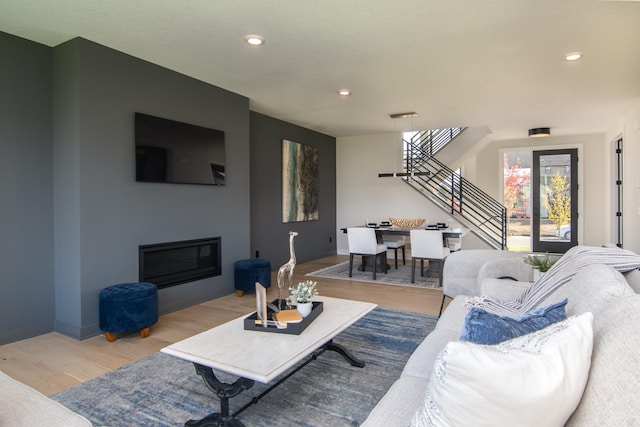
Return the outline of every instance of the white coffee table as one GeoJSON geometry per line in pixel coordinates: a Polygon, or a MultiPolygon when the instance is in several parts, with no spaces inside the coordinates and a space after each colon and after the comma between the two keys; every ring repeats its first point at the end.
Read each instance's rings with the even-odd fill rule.
{"type": "Polygon", "coordinates": [[[221,405],[221,412],[212,414],[198,421],[189,421],[186,425],[243,425],[234,417],[282,382],[296,371],[290,373],[249,403],[229,416],[228,399],[252,387],[255,381],[267,384],[299,363],[310,356],[305,365],[326,350],[336,351],[343,355],[353,366],[364,367],[364,363],[351,355],[346,349],[332,341],[334,337],[375,308],[377,304],[326,297],[316,297],[315,300],[323,302],[323,312],[299,335],[292,335],[268,332],[244,330],[244,320],[248,314],[186,339],[164,348],[162,352],[194,363],[197,373],[202,376],[208,387],[220,397],[221,405]],[[232,384],[222,383],[215,376],[213,369],[241,377],[232,384]]]}

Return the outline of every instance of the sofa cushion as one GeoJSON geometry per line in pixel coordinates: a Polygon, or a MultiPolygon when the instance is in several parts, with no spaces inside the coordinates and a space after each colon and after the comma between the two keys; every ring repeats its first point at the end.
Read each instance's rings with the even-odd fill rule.
{"type": "Polygon", "coordinates": [[[623,296],[636,294],[626,281],[624,276],[613,268],[609,266],[601,264],[593,264],[581,270],[566,284],[558,288],[547,300],[548,303],[560,301],[566,299],[569,301],[566,309],[569,316],[587,312],[591,312],[596,318],[598,312],[607,306],[616,299],[623,296]]]}
{"type": "Polygon", "coordinates": [[[640,385],[640,295],[635,294],[628,297],[620,298],[613,302],[594,317],[594,344],[591,370],[582,400],[567,425],[572,426],[592,425],[597,426],[625,426],[638,425],[640,418],[640,400],[637,396],[640,385]]]}
{"type": "Polygon", "coordinates": [[[589,372],[593,340],[592,331],[592,314],[586,313],[554,324],[542,330],[492,346],[479,345],[466,342],[451,342],[445,347],[434,366],[425,401],[412,420],[412,426],[441,425],[464,426],[521,426],[562,425],[570,416],[580,401],[589,372]]]}
{"type": "Polygon", "coordinates": [[[406,427],[416,411],[423,403],[428,383],[428,379],[412,377],[401,377],[392,386],[374,408],[365,421],[361,426],[375,427],[388,427],[399,426],[406,427]]]}
{"type": "Polygon", "coordinates": [[[431,376],[431,371],[440,352],[449,342],[458,340],[460,332],[447,329],[440,328],[432,331],[414,351],[407,361],[401,375],[404,376],[413,376],[426,379],[428,380],[431,376]]]}
{"type": "Polygon", "coordinates": [[[478,295],[491,296],[489,297],[504,301],[512,300],[518,297],[533,284],[533,282],[525,281],[520,281],[505,279],[486,278],[480,281],[478,295]]]}
{"type": "Polygon", "coordinates": [[[640,293],[640,270],[636,269],[632,270],[624,273],[625,278],[635,293],[640,293]]]}
{"type": "Polygon", "coordinates": [[[442,314],[437,323],[436,329],[446,329],[455,331],[458,335],[458,336],[464,325],[464,319],[469,310],[465,303],[468,297],[463,295],[455,297],[448,305],[446,309],[442,314]]]}
{"type": "Polygon", "coordinates": [[[567,298],[562,301],[515,317],[502,316],[488,312],[480,308],[476,307],[471,308],[465,318],[465,323],[460,336],[460,340],[474,343],[491,345],[496,344],[545,328],[552,324],[566,319],[566,315],[565,308],[567,304],[567,298]]]}

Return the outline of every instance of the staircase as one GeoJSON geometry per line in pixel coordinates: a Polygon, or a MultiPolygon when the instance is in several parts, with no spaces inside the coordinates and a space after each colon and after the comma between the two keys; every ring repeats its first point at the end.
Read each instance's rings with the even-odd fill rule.
{"type": "Polygon", "coordinates": [[[410,140],[404,140],[404,168],[406,173],[428,172],[428,176],[411,176],[403,178],[407,183],[453,217],[458,217],[469,227],[471,231],[492,247],[499,249],[506,249],[506,211],[505,207],[467,180],[435,158],[435,154],[464,130],[463,128],[452,128],[415,132],[410,140]]]}

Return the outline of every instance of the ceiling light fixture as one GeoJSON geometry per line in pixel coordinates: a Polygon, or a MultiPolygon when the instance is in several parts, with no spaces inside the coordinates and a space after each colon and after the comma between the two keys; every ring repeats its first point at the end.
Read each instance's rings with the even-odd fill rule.
{"type": "Polygon", "coordinates": [[[259,46],[264,45],[265,41],[263,37],[258,35],[248,35],[244,37],[244,39],[249,45],[254,46],[259,46]]]}
{"type": "Polygon", "coordinates": [[[569,62],[574,61],[580,60],[583,56],[584,55],[580,52],[571,52],[573,53],[569,53],[563,57],[564,60],[569,62]]]}
{"type": "Polygon", "coordinates": [[[400,118],[404,118],[415,117],[419,115],[415,112],[406,112],[404,113],[400,113],[390,114],[390,118],[395,119],[400,118]]]}
{"type": "Polygon", "coordinates": [[[544,127],[542,128],[533,128],[528,130],[528,136],[534,138],[546,137],[550,136],[550,128],[548,127],[544,127]]]}
{"type": "MultiPolygon", "coordinates": [[[[380,173],[379,172],[378,177],[399,177],[404,178],[419,177],[430,176],[430,171],[412,171],[410,172],[402,172],[380,173]]],[[[404,112],[406,113],[401,113],[389,114],[390,118],[394,119],[403,118],[412,118],[419,115],[415,112],[404,112]]],[[[411,121],[412,133],[413,131],[413,119],[411,121]]],[[[395,128],[395,121],[394,123],[394,130],[395,128]]],[[[394,158],[396,157],[394,153],[394,158]]]]}
{"type": "Polygon", "coordinates": [[[379,172],[378,177],[406,177],[425,176],[429,176],[430,172],[428,171],[424,171],[426,172],[408,172],[410,173],[401,172],[395,173],[397,172],[389,173],[380,173],[379,172]]]}
{"type": "Polygon", "coordinates": [[[338,94],[342,96],[347,96],[351,95],[351,91],[348,89],[342,89],[338,91],[338,94]]]}

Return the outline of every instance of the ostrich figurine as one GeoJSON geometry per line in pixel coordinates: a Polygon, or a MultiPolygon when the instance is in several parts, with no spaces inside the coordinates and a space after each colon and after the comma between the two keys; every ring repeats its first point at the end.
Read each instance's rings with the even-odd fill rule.
{"type": "Polygon", "coordinates": [[[296,259],[294,249],[294,238],[299,234],[296,232],[290,230],[289,235],[290,258],[288,262],[283,265],[279,268],[277,276],[278,290],[278,309],[282,309],[281,303],[282,299],[281,298],[282,289],[284,285],[284,277],[288,272],[288,279],[289,287],[292,287],[292,277],[293,273],[296,263],[296,259]]]}

